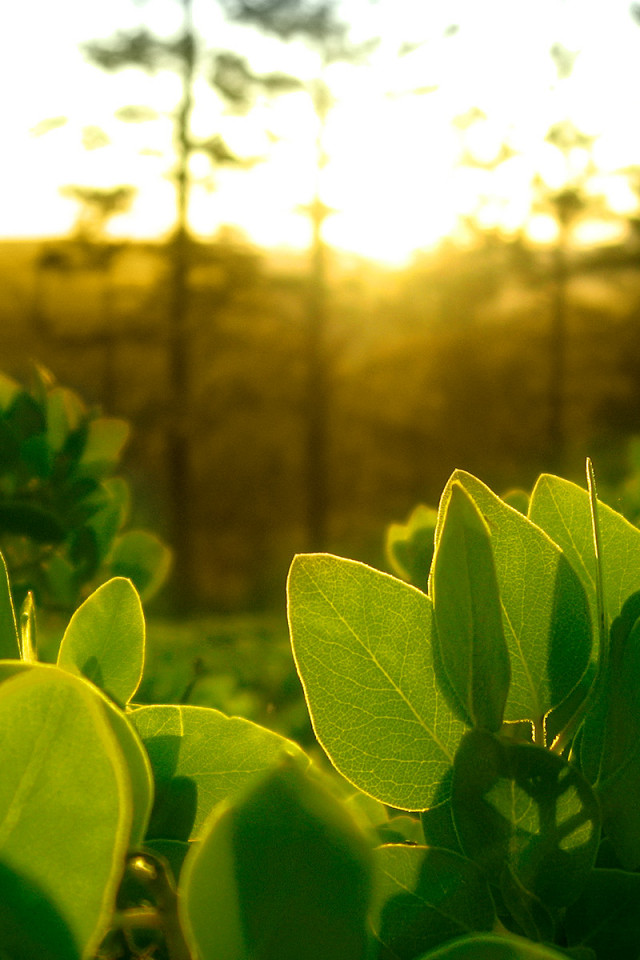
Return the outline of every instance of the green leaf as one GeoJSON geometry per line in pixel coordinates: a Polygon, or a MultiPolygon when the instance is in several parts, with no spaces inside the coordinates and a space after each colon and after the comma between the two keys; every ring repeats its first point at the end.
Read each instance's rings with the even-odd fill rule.
{"type": "Polygon", "coordinates": [[[506,936],[495,934],[477,934],[458,939],[416,959],[417,960],[566,960],[566,953],[549,946],[537,943],[514,935],[506,936]]]}
{"type": "Polygon", "coordinates": [[[33,594],[29,591],[23,603],[20,615],[20,637],[21,659],[27,663],[32,663],[37,661],[37,631],[35,607],[33,598],[33,594]]]}
{"type": "Polygon", "coordinates": [[[451,764],[456,745],[465,727],[453,716],[435,682],[432,651],[433,615],[431,599],[417,589],[365,565],[327,555],[304,555],[294,558],[288,581],[288,607],[292,646],[316,736],[338,770],[364,792],[395,807],[408,810],[425,810],[433,801],[441,780],[451,764]]]}
{"type": "Polygon", "coordinates": [[[199,838],[205,819],[218,802],[236,793],[271,766],[285,752],[300,757],[305,756],[296,744],[245,719],[228,717],[216,710],[203,707],[175,705],[155,705],[138,708],[129,714],[139,733],[151,761],[156,788],[156,798],[147,836],[151,838],[186,840],[199,838]]]}
{"type": "MultiPolygon", "coordinates": [[[[530,504],[530,519],[543,528],[554,541],[560,545],[582,582],[590,605],[594,632],[597,627],[597,580],[589,493],[575,484],[554,476],[542,475],[535,485],[530,504]]],[[[625,601],[634,593],[640,590],[640,531],[607,505],[598,500],[601,543],[601,556],[603,584],[607,612],[611,621],[620,615],[625,601]]]]}
{"type": "Polygon", "coordinates": [[[125,576],[132,580],[144,601],[151,598],[160,588],[167,578],[171,566],[172,556],[170,549],[155,535],[143,530],[133,530],[125,533],[116,540],[109,561],[109,566],[113,576],[125,576]]]}
{"type": "Polygon", "coordinates": [[[313,780],[287,761],[230,804],[222,804],[209,820],[198,848],[187,855],[182,874],[179,905],[186,939],[200,960],[243,960],[250,956],[266,960],[326,960],[333,957],[365,960],[368,941],[366,920],[371,891],[371,848],[343,807],[315,775],[313,780]]]}
{"type": "Polygon", "coordinates": [[[594,869],[588,878],[580,898],[568,908],[565,919],[565,930],[568,944],[588,946],[595,950],[598,960],[623,960],[640,955],[640,914],[637,907],[640,902],[640,875],[619,870],[594,869]]]}
{"type": "MultiPolygon", "coordinates": [[[[120,748],[130,779],[133,806],[130,845],[132,849],[137,848],[143,841],[148,825],[153,803],[154,787],[150,761],[135,728],[124,713],[97,687],[83,680],[89,693],[94,699],[110,726],[120,748]]],[[[28,663],[18,660],[0,661],[0,683],[18,675],[32,670],[59,673],[66,677],[68,673],[52,665],[39,663],[28,663]]]]}
{"type": "Polygon", "coordinates": [[[101,563],[109,553],[120,524],[120,506],[115,502],[107,502],[93,513],[87,520],[85,525],[93,532],[95,539],[95,544],[97,555],[97,562],[101,563]]]}
{"type": "Polygon", "coordinates": [[[133,697],[142,677],[144,662],[145,630],[144,616],[139,598],[132,584],[123,578],[114,578],[97,589],[73,615],[62,639],[57,660],[58,666],[73,673],[82,675],[104,690],[118,703],[125,704],[133,697]]]}
{"type": "Polygon", "coordinates": [[[507,505],[479,480],[463,471],[455,471],[441,498],[436,544],[440,537],[448,503],[454,482],[460,484],[471,498],[489,526],[496,573],[503,610],[503,627],[511,662],[511,682],[504,717],[507,721],[530,720],[535,724],[537,739],[542,739],[543,718],[548,711],[559,704],[579,682],[589,662],[591,645],[591,627],[587,602],[581,582],[558,546],[535,524],[507,505]]]}
{"type": "Polygon", "coordinates": [[[0,411],[4,412],[9,408],[20,389],[18,383],[11,378],[4,374],[0,373],[0,411]]]}
{"type": "Polygon", "coordinates": [[[437,510],[421,504],[416,507],[405,524],[392,524],[387,528],[385,546],[387,561],[395,574],[418,588],[426,591],[428,578],[434,551],[434,536],[437,519],[437,510]]]}
{"type": "Polygon", "coordinates": [[[90,421],[88,429],[88,434],[80,461],[80,472],[84,474],[99,475],[112,469],[116,464],[129,437],[130,427],[126,421],[115,418],[101,417],[90,421]]]}
{"type": "Polygon", "coordinates": [[[500,599],[488,527],[469,496],[458,483],[453,483],[444,518],[432,572],[432,594],[441,658],[448,680],[475,726],[497,731],[501,728],[510,680],[509,655],[503,632],[500,599]]]}
{"type": "Polygon", "coordinates": [[[637,680],[640,675],[640,592],[628,600],[622,613],[612,625],[610,651],[598,696],[585,719],[581,733],[579,758],[582,770],[592,783],[601,803],[604,829],[611,840],[620,863],[627,869],[640,868],[640,807],[630,800],[640,793],[640,687],[637,680]]]}
{"type": "Polygon", "coordinates": [[[375,849],[376,884],[371,923],[375,934],[384,947],[379,957],[397,960],[412,960],[420,953],[464,933],[490,931],[495,923],[495,909],[487,883],[476,864],[464,857],[447,850],[421,846],[387,845],[375,849]]]}
{"type": "Polygon", "coordinates": [[[64,447],[70,433],[78,428],[86,412],[84,405],[74,392],[66,388],[57,386],[47,391],[46,398],[46,433],[48,446],[54,454],[59,453],[64,447]]]}
{"type": "Polygon", "coordinates": [[[455,760],[452,789],[452,810],[457,833],[465,854],[480,865],[491,882],[500,884],[504,869],[509,869],[520,885],[549,908],[563,907],[577,898],[595,861],[600,835],[600,821],[598,801],[584,776],[561,757],[533,744],[508,742],[480,730],[472,730],[463,738],[455,760]]]}
{"type": "Polygon", "coordinates": [[[7,567],[3,556],[0,553],[0,659],[20,658],[20,644],[7,567]]]}
{"type": "MultiPolygon", "coordinates": [[[[16,876],[15,905],[22,914],[30,910],[29,931],[60,946],[60,952],[51,954],[61,960],[76,956],[93,956],[110,923],[129,838],[132,813],[129,781],[118,744],[103,714],[83,682],[52,668],[32,668],[0,685],[0,720],[3,772],[0,781],[0,862],[16,876]],[[65,953],[67,930],[76,949],[65,953]]],[[[2,911],[0,921],[11,929],[12,918],[2,911]]]]}

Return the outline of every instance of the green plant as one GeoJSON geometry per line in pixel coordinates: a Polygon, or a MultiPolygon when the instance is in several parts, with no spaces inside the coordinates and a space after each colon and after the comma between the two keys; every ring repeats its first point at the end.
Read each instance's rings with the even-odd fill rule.
{"type": "Polygon", "coordinates": [[[323,554],[295,557],[288,580],[288,608],[293,651],[318,739],[342,778],[316,767],[296,744],[255,724],[203,706],[136,704],[144,660],[144,620],[138,596],[128,579],[113,578],[90,596],[71,618],[54,665],[38,664],[33,606],[27,602],[16,625],[7,578],[0,576],[0,703],[3,775],[0,785],[0,957],[61,960],[154,956],[181,960],[535,960],[628,958],[640,955],[640,922],[635,908],[640,882],[640,814],[635,800],[640,777],[640,532],[597,500],[592,476],[587,491],[552,475],[539,478],[525,517],[468,474],[456,470],[444,491],[438,512],[428,593],[362,564],[323,554]]]}
{"type": "Polygon", "coordinates": [[[98,583],[118,574],[132,579],[146,600],[160,588],[169,571],[170,551],[155,535],[143,530],[125,530],[130,506],[129,486],[121,476],[115,476],[123,446],[129,435],[129,425],[123,420],[100,416],[96,410],[89,409],[71,389],[57,385],[48,371],[35,367],[32,387],[24,387],[0,373],[0,546],[10,570],[14,596],[19,606],[29,590],[34,592],[40,605],[71,610],[98,583]]]}
{"type": "MultiPolygon", "coordinates": [[[[426,547],[429,527],[435,532],[427,593],[359,563],[319,554],[295,558],[289,577],[289,611],[293,648],[317,738],[340,773],[367,795],[394,808],[420,813],[424,838],[418,845],[383,845],[374,852],[379,867],[372,921],[382,957],[409,960],[438,948],[434,956],[513,957],[545,956],[624,957],[640,955],[640,927],[634,907],[640,862],[640,816],[636,802],[640,770],[640,531],[597,499],[591,474],[588,492],[555,476],[541,476],[530,498],[527,515],[508,505],[473,476],[456,470],[443,493],[434,526],[432,513],[414,514],[405,528],[407,545],[397,528],[389,539],[397,565],[426,547]],[[440,946],[461,933],[467,937],[454,946],[440,946]]],[[[524,510],[527,502],[519,493],[514,501],[524,510]]]]}

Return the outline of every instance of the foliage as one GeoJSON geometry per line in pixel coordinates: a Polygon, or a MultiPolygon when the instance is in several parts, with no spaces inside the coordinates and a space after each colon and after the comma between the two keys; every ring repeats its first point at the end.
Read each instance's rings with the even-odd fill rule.
{"type": "Polygon", "coordinates": [[[316,735],[341,777],[317,767],[295,743],[250,721],[192,704],[141,705],[137,698],[145,659],[145,622],[132,582],[115,577],[86,599],[64,632],[55,665],[39,663],[33,607],[16,620],[7,577],[0,577],[0,711],[3,727],[3,780],[0,786],[0,952],[14,960],[163,956],[175,960],[377,960],[625,958],[640,954],[637,902],[640,853],[637,803],[640,700],[637,694],[640,532],[598,501],[591,471],[588,491],[552,475],[538,479],[525,517],[469,474],[456,470],[445,488],[438,511],[428,593],[357,562],[317,553],[295,557],[287,584],[291,643],[316,735]]]}
{"type": "Polygon", "coordinates": [[[123,477],[115,475],[130,426],[123,420],[103,416],[87,407],[73,391],[56,383],[48,372],[36,367],[33,386],[22,386],[0,373],[0,545],[11,574],[13,596],[18,606],[31,590],[42,605],[71,609],[96,583],[117,575],[131,578],[145,600],[158,590],[168,574],[170,559],[168,548],[154,535],[144,530],[126,530],[130,500],[129,486],[123,477]]]}

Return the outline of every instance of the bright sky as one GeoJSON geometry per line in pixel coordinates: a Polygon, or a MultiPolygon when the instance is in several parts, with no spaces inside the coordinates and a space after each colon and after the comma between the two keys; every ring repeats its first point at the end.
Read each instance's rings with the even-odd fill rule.
{"type": "MultiPolygon", "coordinates": [[[[533,237],[550,237],[551,221],[540,213],[532,217],[532,179],[537,172],[554,189],[567,180],[568,160],[544,139],[551,125],[568,118],[594,139],[593,153],[598,173],[589,187],[619,213],[634,209],[637,200],[619,169],[640,162],[640,138],[635,117],[635,93],[640,86],[640,26],[630,17],[628,0],[449,0],[344,0],[344,11],[359,39],[379,34],[383,40],[367,67],[334,66],[326,75],[337,100],[326,127],[327,164],[322,181],[323,200],[337,211],[325,224],[325,237],[338,247],[394,263],[454,232],[461,216],[473,215],[483,224],[515,232],[525,221],[533,237]],[[571,77],[560,82],[549,49],[557,42],[577,55],[571,77]],[[475,108],[486,114],[463,133],[451,120],[475,108]],[[487,168],[459,164],[464,144],[487,168]],[[407,41],[422,44],[412,53],[399,59],[397,47],[407,41]],[[490,169],[505,142],[512,154],[490,169]],[[433,93],[411,95],[414,87],[437,87],[433,93]],[[445,35],[452,23],[460,28],[454,36],[445,35]]],[[[130,182],[139,190],[131,213],[113,219],[111,231],[122,236],[152,237],[170,230],[174,213],[174,191],[168,175],[171,165],[171,112],[180,93],[176,78],[165,72],[152,77],[134,69],[108,74],[86,63],[77,44],[145,24],[164,36],[179,29],[181,10],[178,0],[56,0],[21,0],[4,9],[0,31],[3,149],[0,161],[0,237],[61,235],[71,228],[78,206],[58,192],[66,184],[107,187],[130,182]],[[132,125],[115,117],[117,109],[131,104],[148,105],[160,112],[160,119],[132,125]],[[48,133],[39,133],[38,124],[59,116],[68,120],[48,133]],[[106,133],[105,145],[90,144],[92,127],[106,133]]],[[[209,236],[223,223],[238,223],[258,244],[305,246],[310,223],[296,208],[312,199],[315,180],[315,119],[307,94],[289,95],[259,107],[248,121],[227,116],[203,78],[198,81],[193,133],[203,139],[221,131],[236,152],[270,157],[249,172],[213,170],[204,156],[194,157],[191,220],[194,230],[209,236]]],[[[247,56],[256,72],[276,69],[313,78],[317,60],[306,51],[224,24],[215,0],[194,0],[196,23],[209,48],[234,49],[247,56]]],[[[587,154],[576,149],[569,159],[572,174],[580,176],[587,154]]]]}

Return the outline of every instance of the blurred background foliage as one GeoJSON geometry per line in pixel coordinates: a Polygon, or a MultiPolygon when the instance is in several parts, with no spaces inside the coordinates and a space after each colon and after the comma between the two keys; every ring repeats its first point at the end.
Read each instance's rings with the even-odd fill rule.
{"type": "MultiPolygon", "coordinates": [[[[364,26],[353,3],[316,0],[220,0],[216,9],[232,29],[233,49],[219,48],[199,25],[196,0],[173,0],[174,25],[163,33],[150,26],[155,0],[138,5],[138,19],[109,37],[83,37],[85,69],[121,77],[115,123],[144,132],[161,120],[169,139],[163,176],[172,185],[173,225],[158,236],[135,238],[135,203],[144,186],[132,179],[59,184],[76,213],[69,234],[0,239],[0,355],[3,374],[25,384],[36,360],[104,417],[126,419],[133,429],[119,468],[132,486],[131,526],[152,530],[173,549],[175,561],[168,584],[150,603],[150,657],[142,694],[151,700],[205,702],[308,737],[285,634],[285,575],[294,552],[322,549],[380,566],[409,567],[416,558],[398,552],[385,559],[385,526],[405,523],[417,503],[434,506],[451,471],[461,466],[497,490],[530,489],[539,472],[551,470],[582,483],[584,457],[593,457],[603,495],[636,522],[640,507],[640,155],[605,171],[601,135],[587,110],[568,109],[580,49],[562,39],[568,31],[559,0],[544,11],[558,10],[558,36],[540,52],[549,74],[539,91],[553,121],[537,131],[545,160],[538,171],[504,117],[496,125],[455,45],[468,29],[464,8],[441,3],[437,34],[421,33],[396,17],[393,40],[364,26]],[[363,251],[329,242],[335,209],[325,182],[332,160],[331,121],[339,108],[345,73],[383,87],[397,64],[411,59],[410,83],[383,90],[383,100],[415,105],[404,123],[412,125],[430,98],[457,83],[449,125],[457,147],[451,168],[472,193],[437,239],[420,245],[399,264],[368,258],[363,251]],[[248,179],[278,146],[280,135],[265,127],[259,149],[242,149],[234,123],[269,116],[274,104],[302,96],[307,104],[309,188],[298,213],[305,223],[306,247],[259,246],[233,218],[209,231],[194,227],[195,200],[206,190],[223,193],[225,170],[248,179]],[[140,74],[172,77],[173,104],[162,117],[154,105],[129,100],[127,83],[140,74]],[[519,218],[499,192],[500,177],[523,166],[532,173],[516,197],[519,218]],[[311,67],[282,71],[279,56],[303,47],[311,67]],[[205,86],[216,95],[220,109],[193,123],[205,86]],[[251,37],[269,38],[271,59],[253,58],[251,37]],[[429,63],[449,56],[454,64],[432,83],[429,63]]],[[[375,182],[367,215],[372,225],[391,208],[385,197],[412,163],[402,139],[386,143],[383,128],[373,152],[391,157],[387,178],[375,182]]],[[[497,6],[487,8],[486,34],[500,32],[503,57],[484,66],[507,89],[525,33],[512,38],[497,6]]],[[[85,122],[78,151],[107,151],[114,134],[85,122]]],[[[630,143],[635,142],[629,90],[622,81],[609,111],[619,110],[630,143]]],[[[625,4],[616,12],[630,41],[640,45],[637,7],[625,4]]],[[[43,118],[31,134],[44,142],[68,123],[63,114],[43,118]]],[[[434,171],[425,173],[424,189],[437,196],[434,171]]],[[[598,52],[597,30],[585,44],[598,52]]],[[[602,2],[603,29],[610,8],[602,2]]]]}

